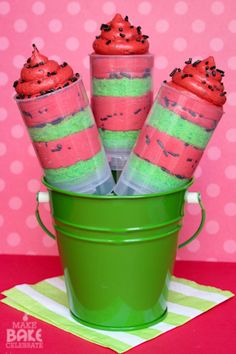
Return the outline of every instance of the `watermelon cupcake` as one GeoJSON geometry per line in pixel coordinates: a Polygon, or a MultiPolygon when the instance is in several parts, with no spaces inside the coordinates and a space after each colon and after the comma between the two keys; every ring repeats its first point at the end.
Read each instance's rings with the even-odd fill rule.
{"type": "Polygon", "coordinates": [[[20,79],[14,82],[14,87],[17,93],[15,98],[24,121],[28,129],[35,150],[48,182],[58,188],[81,193],[100,194],[110,193],[113,187],[113,180],[105,154],[92,113],[90,109],[83,83],[78,74],[74,74],[72,69],[65,61],[61,66],[55,60],[50,60],[39,52],[34,44],[32,55],[22,69],[20,79]]]}
{"type": "Polygon", "coordinates": [[[93,44],[94,52],[90,57],[91,79],[91,90],[92,94],[91,103],[92,108],[95,118],[112,170],[122,170],[125,164],[149,111],[153,101],[152,82],[153,55],[148,53],[149,49],[148,36],[142,34],[140,26],[134,27],[129,21],[127,16],[123,19],[120,14],[116,14],[112,21],[101,25],[101,34],[97,36],[93,44]]]}
{"type": "Polygon", "coordinates": [[[226,101],[226,94],[222,80],[224,72],[216,68],[213,56],[203,60],[198,60],[192,63],[191,57],[187,62],[183,70],[176,68],[170,74],[172,80],[162,84],[149,115],[131,155],[128,163],[115,189],[116,194],[143,194],[170,191],[181,186],[192,178],[194,172],[217,125],[223,114],[223,106],[226,101]]]}

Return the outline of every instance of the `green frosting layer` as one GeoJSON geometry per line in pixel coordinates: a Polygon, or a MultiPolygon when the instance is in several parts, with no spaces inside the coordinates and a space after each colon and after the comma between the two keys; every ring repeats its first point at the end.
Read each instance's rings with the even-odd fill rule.
{"type": "Polygon", "coordinates": [[[101,136],[104,147],[108,149],[132,149],[135,143],[140,131],[139,130],[135,131],[112,131],[99,129],[100,135],[101,136]]]}
{"type": "Polygon", "coordinates": [[[122,97],[126,96],[131,97],[140,96],[145,94],[152,89],[152,80],[150,76],[145,78],[138,78],[106,79],[98,79],[94,78],[92,81],[93,95],[96,96],[109,96],[122,97]]]}
{"type": "Polygon", "coordinates": [[[152,109],[151,114],[148,120],[148,124],[158,129],[159,130],[177,138],[189,144],[199,148],[204,149],[205,148],[214,131],[208,132],[204,128],[190,122],[182,118],[178,115],[172,111],[171,111],[156,103],[155,103],[152,109]]]}
{"type": "Polygon", "coordinates": [[[140,158],[137,155],[133,154],[129,161],[127,173],[129,173],[134,176],[136,181],[141,184],[146,186],[151,189],[157,192],[161,192],[168,191],[172,189],[177,188],[185,184],[185,183],[190,180],[186,179],[180,179],[164,171],[159,167],[144,160],[140,158]]]}
{"type": "Polygon", "coordinates": [[[97,154],[90,159],[84,161],[80,161],[70,166],[64,168],[50,169],[45,169],[45,175],[49,182],[53,184],[54,183],[65,183],[71,180],[76,180],[76,184],[87,179],[88,178],[93,175],[96,170],[103,167],[106,161],[104,151],[102,150],[97,154]]]}
{"type": "Polygon", "coordinates": [[[91,127],[94,123],[92,114],[90,108],[87,108],[83,111],[78,111],[74,116],[69,116],[61,121],[60,123],[56,124],[47,123],[45,127],[39,128],[35,127],[33,128],[29,128],[29,132],[31,137],[34,142],[46,142],[58,139],[78,132],[91,127]]]}

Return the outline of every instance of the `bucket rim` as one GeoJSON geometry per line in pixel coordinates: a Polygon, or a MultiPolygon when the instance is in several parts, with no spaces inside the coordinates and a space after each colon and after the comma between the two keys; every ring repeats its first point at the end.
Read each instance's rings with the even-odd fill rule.
{"type": "Polygon", "coordinates": [[[194,180],[194,178],[192,178],[186,183],[182,186],[167,192],[154,193],[150,194],[136,195],[121,196],[115,195],[104,195],[86,194],[82,194],[60,189],[51,185],[47,182],[45,177],[42,177],[41,180],[43,184],[48,190],[57,192],[58,193],[75,197],[80,198],[88,199],[109,200],[126,200],[130,199],[134,200],[139,199],[152,198],[164,196],[173,194],[186,190],[193,184],[194,180]]]}

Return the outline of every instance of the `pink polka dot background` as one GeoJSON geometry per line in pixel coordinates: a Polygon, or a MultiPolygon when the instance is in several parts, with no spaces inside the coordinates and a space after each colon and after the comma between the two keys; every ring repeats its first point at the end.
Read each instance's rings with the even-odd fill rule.
{"type": "MultiPolygon", "coordinates": [[[[151,52],[155,53],[155,91],[163,80],[168,79],[168,73],[177,66],[181,67],[184,61],[190,57],[196,59],[214,55],[218,66],[226,72],[224,80],[229,99],[225,107],[225,113],[195,173],[196,180],[191,190],[200,191],[207,211],[206,224],[200,236],[192,243],[178,252],[178,259],[184,259],[214,261],[236,261],[236,99],[236,56],[235,52],[236,30],[236,0],[215,1],[211,0],[186,1],[170,0],[150,0],[114,1],[97,0],[97,2],[61,0],[55,5],[54,1],[32,0],[18,1],[8,0],[0,1],[0,127],[0,159],[1,163],[0,190],[1,199],[0,208],[0,253],[56,255],[58,251],[55,242],[45,235],[38,225],[34,213],[36,192],[44,189],[40,183],[42,172],[16,105],[12,98],[15,93],[11,83],[19,77],[19,69],[31,53],[31,44],[35,43],[42,52],[53,59],[70,63],[74,69],[82,74],[86,88],[89,93],[89,66],[88,55],[91,51],[92,41],[99,32],[100,24],[109,21],[116,11],[129,16],[134,25],[141,25],[144,33],[150,36],[151,52]]],[[[184,224],[180,237],[181,242],[192,234],[198,226],[200,219],[199,207],[194,205],[186,206],[184,224]]],[[[41,216],[50,229],[51,219],[48,205],[41,205],[41,216]]]]}

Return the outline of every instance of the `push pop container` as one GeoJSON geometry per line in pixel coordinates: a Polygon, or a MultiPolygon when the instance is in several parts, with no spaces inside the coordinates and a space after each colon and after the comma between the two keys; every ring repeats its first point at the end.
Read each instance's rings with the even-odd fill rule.
{"type": "Polygon", "coordinates": [[[78,77],[77,81],[59,90],[37,97],[21,99],[15,98],[30,136],[39,161],[43,169],[47,181],[55,187],[62,189],[81,193],[96,194],[107,194],[111,192],[114,184],[110,169],[100,139],[93,115],[89,106],[88,100],[82,80],[78,77]]]}
{"type": "Polygon", "coordinates": [[[91,54],[90,57],[91,82],[91,105],[110,165],[111,169],[117,171],[121,171],[125,164],[151,107],[153,99],[152,79],[152,71],[154,58],[152,54],[124,55],[113,55],[91,54]]]}
{"type": "Polygon", "coordinates": [[[183,185],[190,180],[223,113],[223,108],[210,103],[187,91],[182,92],[172,87],[167,84],[163,84],[158,93],[152,108],[126,166],[115,188],[115,193],[119,195],[126,195],[145,194],[170,191],[183,185]]]}

